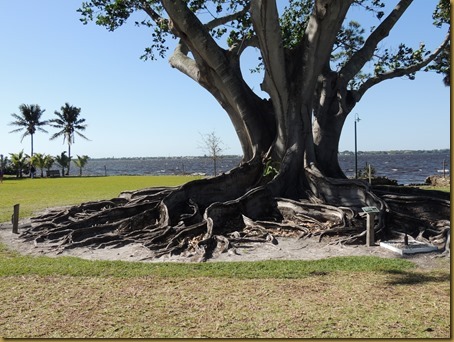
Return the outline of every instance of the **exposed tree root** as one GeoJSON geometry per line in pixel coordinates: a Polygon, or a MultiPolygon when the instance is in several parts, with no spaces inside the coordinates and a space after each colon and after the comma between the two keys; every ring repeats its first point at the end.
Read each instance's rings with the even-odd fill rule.
{"type": "Polygon", "coordinates": [[[275,197],[265,185],[253,188],[250,184],[259,184],[261,165],[245,164],[238,168],[215,178],[191,182],[179,187],[155,188],[124,192],[116,199],[84,203],[77,206],[55,210],[31,219],[31,223],[21,235],[23,239],[53,246],[58,253],[68,249],[84,246],[96,248],[117,247],[132,243],[139,243],[151,250],[155,258],[168,254],[180,254],[199,261],[203,261],[246,243],[256,242],[277,244],[276,236],[288,236],[299,238],[318,236],[320,241],[328,236],[331,243],[365,243],[365,218],[360,207],[376,206],[380,211],[375,224],[376,240],[406,233],[417,239],[445,246],[445,250],[449,252],[449,246],[446,242],[450,235],[450,202],[440,194],[413,192],[409,194],[390,189],[372,189],[363,182],[325,178],[309,170],[309,178],[313,187],[312,195],[306,201],[275,197]]]}

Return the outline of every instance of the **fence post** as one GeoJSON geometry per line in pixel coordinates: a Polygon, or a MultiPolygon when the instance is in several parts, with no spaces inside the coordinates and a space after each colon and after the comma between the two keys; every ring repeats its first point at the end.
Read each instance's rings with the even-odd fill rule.
{"type": "Polygon", "coordinates": [[[20,205],[19,204],[15,204],[13,209],[12,224],[13,225],[12,229],[12,233],[17,234],[18,234],[18,230],[19,214],[19,209],[20,205]]]}

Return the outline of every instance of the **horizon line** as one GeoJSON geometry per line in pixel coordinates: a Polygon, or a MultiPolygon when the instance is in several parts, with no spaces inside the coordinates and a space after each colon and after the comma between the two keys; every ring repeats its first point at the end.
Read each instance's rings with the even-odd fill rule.
{"type": "MultiPolygon", "coordinates": [[[[160,156],[133,156],[129,157],[125,156],[119,157],[114,156],[106,157],[92,157],[89,159],[137,159],[142,158],[146,159],[157,158],[212,158],[208,155],[170,155],[166,156],[162,155],[160,156]]],[[[443,148],[441,149],[431,149],[423,150],[419,149],[415,150],[406,149],[390,150],[379,150],[357,151],[357,153],[397,153],[420,152],[437,152],[450,151],[450,148],[443,148]]],[[[226,154],[219,157],[242,157],[242,154],[226,154]]],[[[347,153],[354,154],[354,151],[346,150],[338,151],[339,154],[347,153]]]]}

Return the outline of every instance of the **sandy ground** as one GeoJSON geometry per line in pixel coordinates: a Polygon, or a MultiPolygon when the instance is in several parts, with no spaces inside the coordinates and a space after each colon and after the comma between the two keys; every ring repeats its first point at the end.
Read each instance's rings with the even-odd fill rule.
{"type": "MultiPolygon", "coordinates": [[[[403,256],[378,245],[369,247],[362,245],[331,245],[326,242],[318,242],[318,238],[301,239],[277,237],[278,244],[274,245],[270,243],[249,243],[212,258],[207,262],[229,261],[289,260],[312,260],[340,256],[374,256],[388,258],[404,258],[414,262],[421,268],[429,268],[438,267],[442,264],[449,268],[450,258],[439,258],[440,252],[421,253],[403,256]]],[[[113,260],[155,262],[192,262],[190,258],[178,256],[164,256],[158,259],[153,259],[152,254],[148,249],[139,244],[133,244],[118,248],[110,248],[100,249],[84,247],[71,249],[59,254],[52,247],[45,244],[36,245],[32,242],[25,242],[16,234],[12,234],[12,227],[10,223],[0,223],[0,241],[5,244],[11,249],[26,255],[44,255],[52,257],[65,256],[73,256],[91,260],[113,260]]],[[[21,232],[19,224],[19,233],[21,232]]]]}

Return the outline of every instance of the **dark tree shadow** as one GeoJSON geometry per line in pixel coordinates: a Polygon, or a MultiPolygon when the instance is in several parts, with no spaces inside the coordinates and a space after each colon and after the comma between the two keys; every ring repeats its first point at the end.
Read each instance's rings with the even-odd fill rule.
{"type": "Polygon", "coordinates": [[[387,283],[390,285],[410,285],[421,284],[431,282],[449,282],[451,278],[450,272],[444,271],[436,271],[425,273],[418,272],[412,271],[388,270],[390,271],[384,271],[394,277],[387,283]]]}

